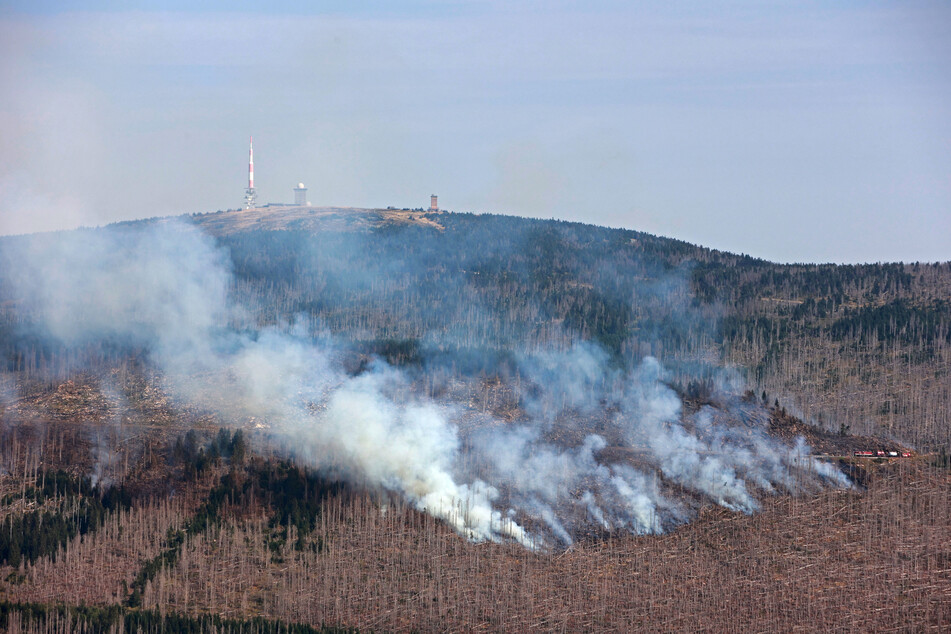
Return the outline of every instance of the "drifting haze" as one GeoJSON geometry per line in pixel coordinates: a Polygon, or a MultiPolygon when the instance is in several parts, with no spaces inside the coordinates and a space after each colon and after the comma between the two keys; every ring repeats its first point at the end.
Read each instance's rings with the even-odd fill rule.
{"type": "Polygon", "coordinates": [[[583,3],[392,3],[376,6],[286,4],[263,14],[240,2],[194,12],[181,3],[131,3],[129,11],[113,11],[111,3],[86,3],[84,11],[66,12],[58,4],[6,2],[0,14],[0,234],[239,206],[246,177],[247,136],[255,134],[259,201],[289,201],[298,180],[311,187],[309,197],[317,205],[426,206],[431,192],[449,209],[560,218],[632,228],[780,261],[949,260],[951,227],[951,11],[945,3],[583,3]]]}

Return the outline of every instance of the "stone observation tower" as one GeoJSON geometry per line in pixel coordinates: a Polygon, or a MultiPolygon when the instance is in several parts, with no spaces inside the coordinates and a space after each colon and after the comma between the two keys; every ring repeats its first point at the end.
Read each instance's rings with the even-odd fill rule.
{"type": "Polygon", "coordinates": [[[438,211],[438,208],[437,195],[431,195],[431,204],[429,210],[429,211],[433,212],[438,211]]]}

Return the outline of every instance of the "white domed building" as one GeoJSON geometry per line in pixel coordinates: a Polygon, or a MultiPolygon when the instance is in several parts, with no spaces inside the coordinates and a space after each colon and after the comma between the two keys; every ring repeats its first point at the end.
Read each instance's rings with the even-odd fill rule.
{"type": "Polygon", "coordinates": [[[297,206],[309,206],[309,202],[307,200],[307,189],[301,181],[294,190],[294,204],[297,206]]]}

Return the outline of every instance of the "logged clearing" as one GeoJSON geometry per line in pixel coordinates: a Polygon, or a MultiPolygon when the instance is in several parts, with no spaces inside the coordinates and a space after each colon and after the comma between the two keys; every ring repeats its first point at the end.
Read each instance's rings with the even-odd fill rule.
{"type": "Polygon", "coordinates": [[[416,225],[442,230],[443,226],[439,224],[434,213],[404,209],[378,209],[343,207],[281,207],[270,208],[253,208],[206,214],[194,217],[193,221],[213,235],[219,236],[255,230],[272,231],[283,230],[306,231],[324,231],[357,230],[389,224],[400,225],[416,225]]]}

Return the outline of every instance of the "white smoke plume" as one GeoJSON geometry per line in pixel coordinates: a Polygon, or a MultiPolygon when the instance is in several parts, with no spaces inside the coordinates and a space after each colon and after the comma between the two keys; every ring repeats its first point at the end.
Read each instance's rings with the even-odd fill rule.
{"type": "Polygon", "coordinates": [[[610,365],[607,355],[593,344],[579,343],[565,351],[524,355],[518,366],[525,385],[520,395],[526,416],[515,424],[490,419],[469,434],[460,432],[465,406],[418,396],[409,377],[379,360],[355,377],[344,370],[330,337],[315,337],[296,326],[256,328],[252,307],[239,306],[230,297],[229,256],[193,226],[176,222],[159,222],[142,229],[120,227],[24,237],[6,246],[2,280],[45,335],[73,346],[109,340],[144,349],[165,377],[170,393],[186,402],[218,410],[223,418],[252,416],[269,421],[301,462],[360,485],[394,491],[472,540],[513,540],[529,547],[568,543],[591,530],[657,533],[690,518],[695,502],[679,500],[669,492],[675,487],[734,510],[750,513],[757,509],[756,495],[782,490],[794,492],[805,483],[848,486],[848,480],[833,468],[811,458],[803,444],[790,448],[767,437],[764,420],[744,420],[742,435],[707,409],[685,417],[680,398],[666,383],[663,368],[651,357],[627,375],[610,365]],[[577,438],[560,439],[555,431],[568,425],[579,431],[577,438]],[[584,431],[591,417],[600,417],[604,433],[584,431]]]}

